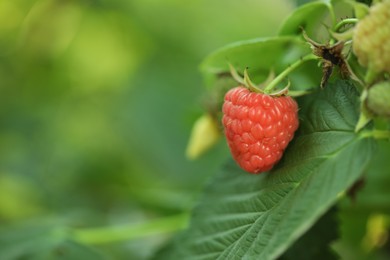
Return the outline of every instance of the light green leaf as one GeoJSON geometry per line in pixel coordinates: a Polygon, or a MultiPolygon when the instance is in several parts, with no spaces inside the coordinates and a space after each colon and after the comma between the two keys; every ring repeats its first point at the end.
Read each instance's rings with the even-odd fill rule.
{"type": "MultiPolygon", "coordinates": [[[[282,36],[280,37],[255,39],[247,41],[238,42],[224,47],[208,56],[201,65],[201,71],[204,73],[207,85],[214,86],[219,77],[229,74],[229,63],[241,73],[247,68],[251,78],[257,85],[267,78],[272,70],[277,74],[307,54],[311,52],[310,46],[298,37],[294,36],[282,36]]],[[[316,61],[306,62],[301,68],[300,68],[291,73],[289,77],[293,89],[306,89],[317,85],[321,77],[321,69],[319,69],[316,61]]]]}
{"type": "Polygon", "coordinates": [[[162,259],[274,259],[282,254],[286,249],[315,223],[361,175],[369,161],[374,148],[373,140],[362,138],[354,133],[354,127],[358,118],[358,93],[350,82],[339,81],[329,85],[323,90],[319,90],[313,94],[304,96],[299,99],[301,125],[294,139],[287,149],[282,160],[271,172],[258,175],[252,175],[242,171],[233,163],[228,164],[226,168],[214,178],[206,190],[202,199],[194,211],[189,228],[179,237],[171,248],[164,251],[162,259]]]}
{"type": "Polygon", "coordinates": [[[332,21],[329,20],[329,16],[332,15],[332,7],[328,1],[316,1],[301,6],[294,11],[291,15],[287,17],[280,29],[279,35],[300,35],[302,31],[301,27],[306,31],[308,35],[316,40],[325,40],[320,37],[327,33],[325,25],[332,28],[332,21]]]}
{"type": "Polygon", "coordinates": [[[280,63],[288,63],[296,60],[302,55],[309,53],[311,51],[308,45],[297,37],[285,36],[284,37],[262,38],[238,42],[226,46],[216,51],[207,57],[201,65],[201,70],[208,73],[220,73],[229,71],[229,63],[242,71],[247,67],[253,70],[264,70],[268,72],[271,68],[280,63]]]}

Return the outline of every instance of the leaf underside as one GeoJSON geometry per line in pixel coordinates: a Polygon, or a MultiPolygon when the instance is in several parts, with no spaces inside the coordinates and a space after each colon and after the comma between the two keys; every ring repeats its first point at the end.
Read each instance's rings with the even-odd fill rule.
{"type": "Polygon", "coordinates": [[[326,19],[330,14],[331,10],[331,5],[325,1],[316,1],[303,5],[298,8],[289,16],[285,20],[280,28],[279,35],[300,35],[302,32],[302,28],[306,31],[309,36],[313,37],[318,40],[317,37],[326,33],[326,26],[329,26],[331,22],[326,19]]]}
{"type": "MultiPolygon", "coordinates": [[[[230,75],[229,63],[242,74],[247,67],[252,81],[257,84],[263,83],[273,71],[276,75],[284,70],[289,66],[298,60],[311,52],[310,46],[298,36],[280,36],[276,37],[264,38],[243,41],[228,45],[209,55],[200,66],[207,86],[213,89],[222,76],[230,75]]],[[[288,79],[291,83],[291,90],[302,90],[309,89],[316,85],[322,77],[321,69],[317,65],[318,61],[307,61],[304,65],[290,73],[288,79]]],[[[282,85],[287,84],[287,80],[282,85]]]]}
{"type": "Polygon", "coordinates": [[[229,71],[229,63],[242,71],[247,67],[252,70],[261,71],[266,71],[268,76],[269,69],[284,63],[284,65],[295,61],[300,58],[300,56],[311,52],[308,45],[296,36],[279,36],[281,37],[267,38],[262,38],[238,42],[226,46],[216,51],[208,56],[201,65],[201,70],[206,73],[219,73],[229,71]]]}
{"type": "Polygon", "coordinates": [[[300,127],[286,151],[282,160],[271,172],[258,175],[252,175],[242,171],[234,162],[228,163],[224,169],[214,177],[206,189],[203,198],[195,209],[188,229],[178,236],[170,246],[157,255],[157,259],[274,259],[279,256],[296,240],[311,227],[361,175],[365,168],[373,152],[374,144],[371,139],[363,139],[354,133],[354,128],[358,118],[358,95],[353,85],[346,81],[337,81],[324,89],[298,99],[300,110],[300,127]]]}

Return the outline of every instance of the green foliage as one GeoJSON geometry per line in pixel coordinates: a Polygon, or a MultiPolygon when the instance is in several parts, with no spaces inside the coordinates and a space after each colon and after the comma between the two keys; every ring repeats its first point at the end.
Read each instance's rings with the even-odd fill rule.
{"type": "Polygon", "coordinates": [[[94,259],[101,260],[108,259],[97,251],[86,246],[75,242],[69,239],[69,232],[63,223],[63,225],[59,225],[58,221],[49,221],[32,223],[1,229],[0,242],[1,259],[7,260],[20,259],[60,259],[94,259]]]}
{"type": "Polygon", "coordinates": [[[337,215],[338,211],[334,206],[316,222],[313,227],[300,238],[278,259],[283,260],[291,260],[295,259],[308,260],[313,259],[324,260],[339,259],[337,254],[333,250],[330,245],[339,237],[337,215]]]}
{"type": "MultiPolygon", "coordinates": [[[[201,65],[201,69],[208,81],[208,85],[215,86],[215,75],[228,72],[229,70],[229,63],[236,67],[242,72],[247,67],[254,81],[260,83],[267,78],[271,70],[278,73],[287,66],[291,64],[305,55],[311,52],[309,45],[301,41],[298,37],[290,36],[284,36],[280,37],[255,39],[248,41],[238,42],[227,46],[213,53],[207,57],[201,65]]],[[[302,68],[289,76],[292,85],[292,89],[306,89],[316,84],[320,78],[320,74],[318,70],[313,70],[315,67],[315,61],[306,63],[307,67],[302,68]]]]}
{"type": "Polygon", "coordinates": [[[324,34],[324,26],[327,22],[326,18],[330,16],[332,11],[332,7],[328,1],[316,1],[301,6],[294,11],[284,22],[279,32],[280,35],[294,35],[301,34],[303,28],[311,37],[317,37],[324,34]]]}
{"type": "Polygon", "coordinates": [[[229,70],[228,63],[231,63],[232,65],[243,69],[247,67],[257,72],[269,73],[270,68],[288,64],[296,60],[301,56],[310,52],[309,46],[301,41],[296,37],[276,37],[274,38],[265,38],[235,43],[227,46],[217,51],[206,58],[201,66],[202,71],[213,74],[225,72],[229,70]]]}
{"type": "MultiPolygon", "coordinates": [[[[359,88],[349,79],[341,79],[337,69],[324,89],[319,88],[322,75],[321,60],[307,59],[312,50],[302,36],[301,26],[314,41],[326,44],[334,41],[329,31],[339,26],[343,31],[354,25],[338,21],[353,14],[353,2],[345,0],[297,1],[296,9],[287,1],[245,1],[169,0],[100,1],[3,0],[0,6],[0,259],[147,259],[153,257],[157,259],[335,259],[388,259],[390,223],[389,122],[378,117],[359,133],[354,132],[361,108],[359,88]],[[241,75],[246,67],[255,84],[263,82],[270,74],[285,75],[276,87],[291,83],[290,93],[306,94],[298,98],[300,127],[280,162],[271,172],[253,176],[243,171],[231,160],[226,144],[222,141],[196,161],[187,161],[184,153],[191,125],[202,112],[202,106],[218,118],[224,92],[237,84],[229,74],[229,62],[241,75]],[[382,138],[376,151],[377,138],[382,138]]],[[[361,79],[367,70],[360,66],[346,45],[345,52],[353,69],[361,79]]]]}
{"type": "Polygon", "coordinates": [[[269,259],[274,259],[279,256],[323,214],[329,209],[332,205],[363,173],[373,152],[373,140],[365,139],[354,133],[354,127],[357,121],[358,96],[354,86],[348,82],[338,81],[325,89],[299,99],[301,126],[278,166],[268,174],[258,175],[247,175],[232,162],[210,182],[199,205],[195,208],[190,226],[177,240],[170,252],[161,258],[204,259],[230,259],[235,257],[269,259]]]}
{"type": "MultiPolygon", "coordinates": [[[[251,1],[247,6],[236,1],[176,0],[165,1],[143,0],[54,1],[50,0],[0,0],[0,234],[3,238],[0,259],[5,259],[6,247],[21,253],[9,254],[13,259],[26,254],[31,258],[45,259],[47,253],[61,244],[46,228],[35,223],[47,218],[56,218],[53,229],[79,230],[84,240],[88,233],[95,242],[99,236],[90,230],[109,230],[105,242],[96,246],[89,241],[76,242],[81,247],[98,251],[112,259],[146,259],[177,230],[183,228],[185,221],[171,221],[169,225],[163,220],[171,217],[175,219],[186,214],[198,197],[205,180],[217,170],[228,154],[222,142],[199,161],[194,162],[186,160],[184,153],[192,122],[201,113],[202,79],[197,68],[203,57],[218,47],[230,42],[273,34],[281,19],[291,11],[292,6],[280,0],[271,3],[251,1]],[[34,226],[42,235],[28,239],[29,226],[34,226]],[[20,234],[20,239],[9,239],[13,244],[6,243],[7,237],[14,232],[20,234]],[[126,228],[120,236],[114,232],[118,226],[126,228]],[[35,250],[33,246],[25,250],[25,243],[39,243],[35,250]],[[269,26],[258,26],[264,22],[269,26]],[[26,239],[22,240],[25,231],[26,239]]],[[[76,257],[78,247],[69,246],[75,249],[72,259],[100,259],[97,257],[76,257]]],[[[76,241],[66,233],[66,241],[76,241]]]]}
{"type": "MultiPolygon", "coordinates": [[[[336,250],[340,253],[342,259],[356,259],[360,260],[379,259],[383,259],[387,258],[388,254],[387,250],[389,241],[385,241],[385,244],[377,244],[380,239],[379,232],[376,237],[367,237],[370,232],[369,224],[370,218],[379,215],[389,218],[390,214],[389,193],[390,177],[390,173],[388,161],[390,154],[390,146],[387,140],[378,141],[377,150],[371,161],[364,175],[356,197],[353,201],[343,201],[340,204],[340,212],[339,216],[340,222],[340,239],[335,245],[336,250]],[[373,245],[368,249],[368,244],[373,245]]],[[[388,230],[390,229],[389,221],[384,228],[388,230]]]]}

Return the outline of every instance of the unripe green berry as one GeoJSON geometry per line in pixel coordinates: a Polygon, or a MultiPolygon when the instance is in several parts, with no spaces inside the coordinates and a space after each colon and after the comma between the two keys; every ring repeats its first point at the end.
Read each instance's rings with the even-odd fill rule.
{"type": "Polygon", "coordinates": [[[390,0],[386,0],[371,7],[368,15],[358,22],[354,31],[353,40],[353,51],[357,57],[359,62],[363,66],[368,67],[372,70],[378,73],[385,72],[390,72],[390,0]]]}
{"type": "Polygon", "coordinates": [[[190,139],[187,146],[186,153],[187,158],[192,159],[196,159],[201,156],[201,155],[212,147],[218,140],[221,134],[217,124],[212,116],[208,114],[204,114],[199,118],[196,121],[193,126],[191,134],[190,139]]]}
{"type": "Polygon", "coordinates": [[[390,118],[390,83],[389,81],[385,81],[374,85],[370,88],[368,90],[366,101],[366,108],[376,116],[381,116],[390,118]]]}

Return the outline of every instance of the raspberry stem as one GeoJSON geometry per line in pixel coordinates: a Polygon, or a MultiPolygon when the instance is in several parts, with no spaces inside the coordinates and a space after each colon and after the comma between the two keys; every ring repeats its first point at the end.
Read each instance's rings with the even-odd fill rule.
{"type": "Polygon", "coordinates": [[[144,223],[138,224],[131,224],[119,226],[113,226],[97,228],[81,229],[71,231],[71,235],[73,239],[79,242],[87,244],[104,244],[117,242],[134,239],[147,236],[167,233],[172,232],[183,229],[187,226],[188,220],[188,214],[184,213],[175,216],[167,217],[152,221],[144,223]]]}
{"type": "Polygon", "coordinates": [[[359,20],[356,18],[347,18],[340,21],[340,22],[335,25],[334,31],[337,32],[344,26],[348,24],[356,24],[359,20]]]}
{"type": "Polygon", "coordinates": [[[372,137],[376,139],[390,139],[390,131],[382,130],[374,130],[370,131],[363,131],[360,135],[360,137],[365,138],[372,137]]]}
{"type": "Polygon", "coordinates": [[[267,93],[271,93],[276,86],[290,73],[301,65],[305,63],[307,61],[319,59],[318,57],[311,53],[307,55],[296,61],[296,62],[292,64],[283,71],[276,77],[265,87],[264,92],[267,93]]]}
{"type": "Polygon", "coordinates": [[[374,81],[377,77],[379,73],[373,69],[372,70],[372,66],[369,66],[369,67],[366,73],[364,80],[367,85],[369,85],[374,82],[374,81]]]}

